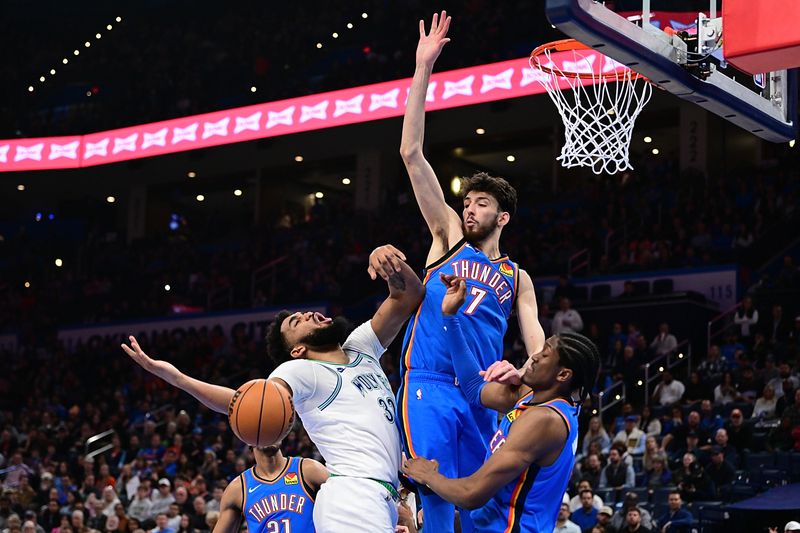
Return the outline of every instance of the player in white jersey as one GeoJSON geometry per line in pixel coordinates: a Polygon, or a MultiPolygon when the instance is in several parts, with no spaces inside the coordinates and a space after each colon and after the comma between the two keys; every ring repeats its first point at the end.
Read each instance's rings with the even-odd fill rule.
{"type": "MultiPolygon", "coordinates": [[[[338,533],[345,531],[394,532],[397,520],[398,474],[401,456],[399,434],[394,420],[395,407],[391,388],[378,360],[412,312],[418,307],[424,295],[424,288],[413,270],[401,260],[405,256],[392,246],[382,246],[371,253],[371,274],[378,273],[388,281],[389,295],[372,318],[345,337],[349,327],[344,318],[332,320],[317,313],[278,313],[267,337],[269,354],[275,360],[285,361],[269,377],[290,392],[296,411],[324,459],[331,475],[318,494],[314,510],[314,522],[317,533],[338,533]]],[[[192,395],[212,410],[225,414],[234,393],[232,389],[203,382],[185,375],[169,363],[152,359],[144,353],[134,338],[130,336],[131,346],[122,345],[123,350],[145,369],[192,395]]]]}

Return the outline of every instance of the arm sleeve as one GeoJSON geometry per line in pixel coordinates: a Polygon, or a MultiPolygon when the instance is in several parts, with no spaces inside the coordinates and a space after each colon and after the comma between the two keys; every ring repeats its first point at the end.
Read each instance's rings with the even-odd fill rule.
{"type": "Polygon", "coordinates": [[[461,388],[470,403],[481,406],[480,398],[481,392],[486,383],[480,375],[480,368],[477,357],[469,348],[464,338],[458,316],[444,316],[443,320],[446,342],[449,347],[455,372],[461,388]]]}
{"type": "Polygon", "coordinates": [[[635,485],[635,474],[632,466],[628,465],[626,469],[626,475],[625,488],[633,488],[635,485]]]}
{"type": "Polygon", "coordinates": [[[372,327],[371,320],[361,324],[349,335],[342,347],[345,351],[354,351],[368,355],[378,360],[386,350],[382,345],[372,327]]]}
{"type": "Polygon", "coordinates": [[[637,445],[631,453],[639,455],[644,453],[645,449],[646,434],[645,436],[644,432],[641,437],[640,437],[637,445]]]}
{"type": "Polygon", "coordinates": [[[269,378],[278,378],[286,382],[292,390],[292,400],[295,405],[299,406],[305,401],[312,397],[316,389],[316,374],[314,370],[314,364],[306,360],[294,360],[283,363],[270,374],[269,378]]]}

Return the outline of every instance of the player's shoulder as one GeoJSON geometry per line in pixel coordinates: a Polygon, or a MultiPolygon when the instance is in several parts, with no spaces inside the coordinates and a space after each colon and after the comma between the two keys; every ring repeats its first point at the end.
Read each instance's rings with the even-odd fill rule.
{"type": "Polygon", "coordinates": [[[357,327],[349,334],[341,348],[351,356],[355,353],[360,353],[375,358],[379,358],[386,349],[382,345],[372,326],[372,321],[368,320],[357,327]]]}

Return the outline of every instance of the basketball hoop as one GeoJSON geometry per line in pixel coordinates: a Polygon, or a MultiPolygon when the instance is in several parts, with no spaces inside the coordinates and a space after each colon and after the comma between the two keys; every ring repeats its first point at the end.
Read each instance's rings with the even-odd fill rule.
{"type": "Polygon", "coordinates": [[[633,168],[629,161],[629,149],[635,120],[652,96],[652,85],[646,78],[627,67],[573,39],[565,39],[541,45],[531,53],[530,66],[537,74],[536,79],[546,90],[561,116],[565,130],[565,141],[558,159],[565,168],[580,166],[590,167],[595,174],[612,174],[633,168]],[[565,52],[555,57],[552,52],[565,52]]]}

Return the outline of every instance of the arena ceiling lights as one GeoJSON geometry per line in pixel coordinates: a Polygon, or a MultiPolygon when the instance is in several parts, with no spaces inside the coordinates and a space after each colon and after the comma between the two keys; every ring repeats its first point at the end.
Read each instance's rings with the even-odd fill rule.
{"type": "MultiPolygon", "coordinates": [[[[79,136],[0,140],[0,172],[75,168],[99,165],[297,133],[401,116],[404,110],[411,78],[398,80],[204,114],[79,136]]],[[[426,98],[428,112],[544,93],[544,88],[536,81],[540,73],[530,69],[527,57],[519,59],[436,73],[431,78],[426,98]]],[[[556,63],[570,60],[570,56],[553,54],[556,63]]]]}
{"type": "MultiPolygon", "coordinates": [[[[69,53],[61,59],[61,65],[67,65],[69,62],[69,53]]],[[[38,78],[41,84],[45,83],[48,75],[44,74],[38,78]]],[[[57,71],[54,67],[48,70],[51,77],[56,75],[57,71]]],[[[99,40],[103,37],[101,32],[96,32],[94,36],[95,40],[99,40]]],[[[27,91],[31,93],[35,91],[35,86],[32,84],[27,87],[27,91]]],[[[74,49],[72,54],[76,57],[80,55],[80,48],[74,49]]],[[[108,31],[113,30],[113,24],[109,23],[104,27],[108,31]]],[[[87,48],[91,47],[91,41],[88,40],[84,42],[84,47],[87,48]]],[[[122,22],[122,16],[117,16],[114,21],[116,23],[122,22]]],[[[90,92],[87,96],[91,96],[90,92]]]]}

